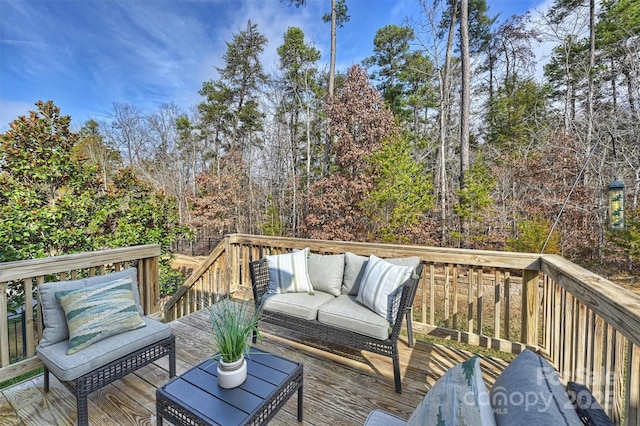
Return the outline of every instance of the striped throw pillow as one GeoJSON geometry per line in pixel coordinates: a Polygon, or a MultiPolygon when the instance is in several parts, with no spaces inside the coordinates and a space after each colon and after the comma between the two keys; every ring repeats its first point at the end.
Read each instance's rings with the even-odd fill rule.
{"type": "Polygon", "coordinates": [[[309,277],[307,263],[307,258],[309,254],[309,248],[304,248],[306,249],[284,254],[266,256],[269,272],[269,284],[268,293],[279,293],[302,292],[313,293],[313,288],[309,277]]]}
{"type": "Polygon", "coordinates": [[[389,296],[411,276],[413,268],[409,266],[395,265],[374,255],[371,255],[367,264],[361,280],[360,287],[356,300],[389,321],[393,321],[393,316],[390,311],[389,296]]]}
{"type": "Polygon", "coordinates": [[[73,290],[61,291],[54,293],[65,313],[69,332],[69,344],[68,355],[78,352],[92,344],[111,336],[143,327],[145,324],[138,312],[133,296],[131,284],[131,276],[110,282],[73,290]]]}

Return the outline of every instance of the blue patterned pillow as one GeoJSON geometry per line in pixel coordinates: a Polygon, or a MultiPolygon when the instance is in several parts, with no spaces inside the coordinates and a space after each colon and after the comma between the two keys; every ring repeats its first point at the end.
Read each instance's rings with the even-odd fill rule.
{"type": "Polygon", "coordinates": [[[469,425],[496,426],[487,390],[483,380],[480,365],[479,356],[475,356],[451,368],[438,380],[412,414],[407,422],[407,426],[448,426],[469,425]]]}
{"type": "Polygon", "coordinates": [[[127,277],[115,281],[77,289],[57,292],[55,294],[66,315],[69,332],[69,348],[66,354],[71,355],[92,344],[108,337],[145,326],[144,322],[140,316],[132,292],[131,279],[127,277]]]}

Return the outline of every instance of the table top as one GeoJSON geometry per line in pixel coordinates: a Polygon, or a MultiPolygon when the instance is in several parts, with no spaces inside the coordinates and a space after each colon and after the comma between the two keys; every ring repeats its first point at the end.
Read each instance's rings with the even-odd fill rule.
{"type": "Polygon", "coordinates": [[[157,391],[159,395],[170,400],[206,422],[214,424],[230,424],[239,425],[247,422],[270,401],[278,396],[285,385],[293,380],[297,375],[302,374],[302,364],[269,353],[256,348],[252,348],[247,359],[247,380],[237,388],[225,389],[219,387],[217,381],[217,361],[211,359],[203,362],[180,376],[173,379],[157,391]]]}

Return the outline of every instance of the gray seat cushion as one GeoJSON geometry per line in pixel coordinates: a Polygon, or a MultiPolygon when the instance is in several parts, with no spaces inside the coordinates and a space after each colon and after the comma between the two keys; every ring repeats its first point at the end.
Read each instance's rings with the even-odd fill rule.
{"type": "Polygon", "coordinates": [[[315,291],[314,294],[302,293],[289,293],[267,294],[262,298],[263,309],[267,315],[269,311],[289,315],[306,320],[316,320],[318,308],[328,301],[335,299],[336,297],[321,291],[315,291]]]}
{"type": "Polygon", "coordinates": [[[356,301],[356,296],[342,295],[321,306],[318,310],[318,321],[321,323],[341,328],[381,340],[386,340],[389,336],[391,324],[382,317],[356,301]]]}
{"type": "Polygon", "coordinates": [[[145,327],[109,337],[71,355],[67,355],[68,346],[68,340],[64,340],[55,344],[43,347],[39,345],[37,349],[38,356],[52,373],[61,380],[66,381],[73,380],[102,366],[144,347],[164,339],[171,335],[171,329],[169,325],[160,322],[143,316],[145,327]]]}

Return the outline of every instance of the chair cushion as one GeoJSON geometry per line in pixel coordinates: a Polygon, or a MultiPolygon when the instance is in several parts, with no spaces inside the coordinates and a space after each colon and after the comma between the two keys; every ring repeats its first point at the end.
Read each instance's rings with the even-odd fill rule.
{"type": "Polygon", "coordinates": [[[71,290],[124,278],[130,277],[133,295],[139,314],[143,316],[143,311],[140,305],[140,300],[137,279],[137,268],[131,267],[121,271],[84,279],[44,283],[38,286],[38,298],[42,309],[44,326],[43,336],[38,345],[44,347],[68,339],[69,335],[65,313],[54,294],[59,291],[71,290]]]}
{"type": "MultiPolygon", "coordinates": [[[[488,393],[482,377],[479,357],[475,356],[457,365],[448,370],[432,387],[407,421],[407,425],[436,426],[479,425],[495,425],[494,419],[488,393]]],[[[528,424],[522,421],[521,425],[528,424]]]]}
{"type": "Polygon", "coordinates": [[[406,425],[407,421],[399,417],[385,411],[381,410],[372,410],[369,414],[364,424],[366,426],[402,426],[406,425]]]}
{"type": "Polygon", "coordinates": [[[39,346],[44,347],[69,339],[69,334],[67,326],[66,317],[64,311],[55,296],[56,291],[72,290],[85,287],[87,281],[83,280],[69,280],[71,281],[50,282],[42,284],[38,286],[38,297],[42,310],[44,327],[42,339],[40,339],[39,346]]]}
{"type": "Polygon", "coordinates": [[[356,300],[371,309],[378,314],[389,321],[392,321],[393,316],[390,309],[389,296],[411,276],[413,268],[409,266],[394,265],[389,262],[374,255],[371,255],[364,272],[356,300]]]}
{"type": "Polygon", "coordinates": [[[326,303],[319,307],[318,312],[318,321],[322,323],[351,331],[381,340],[388,339],[390,332],[390,323],[386,320],[361,304],[356,301],[356,296],[342,295],[326,303]]]}
{"type": "Polygon", "coordinates": [[[360,282],[367,262],[369,258],[365,256],[361,256],[350,252],[345,252],[345,264],[342,287],[341,290],[342,294],[357,295],[358,293],[360,282]]]}
{"type": "Polygon", "coordinates": [[[313,288],[309,277],[307,265],[307,258],[309,254],[309,248],[303,250],[295,251],[283,254],[265,256],[267,261],[269,272],[269,280],[268,293],[313,292],[313,288]]]}
{"type": "Polygon", "coordinates": [[[136,308],[131,288],[131,277],[125,277],[111,282],[70,290],[59,291],[54,294],[65,312],[69,334],[69,345],[68,354],[70,355],[108,337],[145,326],[136,308]]]}
{"type": "Polygon", "coordinates": [[[582,423],[573,407],[557,373],[553,366],[540,356],[529,350],[523,350],[503,371],[496,380],[491,391],[491,402],[495,415],[497,426],[512,425],[574,425],[578,426],[582,423]]]}
{"type": "Polygon", "coordinates": [[[115,360],[125,356],[137,350],[169,337],[171,333],[171,326],[146,317],[141,318],[147,326],[109,337],[71,355],[67,355],[68,347],[68,340],[64,340],[55,344],[43,347],[38,345],[37,354],[50,371],[59,379],[65,381],[73,380],[115,360]]]}
{"type": "Polygon", "coordinates": [[[268,312],[275,312],[294,316],[306,320],[316,320],[318,308],[328,301],[335,299],[335,296],[319,291],[315,291],[314,294],[302,293],[290,293],[268,294],[263,297],[263,307],[264,315],[268,315],[268,312]]]}
{"type": "Polygon", "coordinates": [[[329,255],[323,255],[311,253],[307,260],[309,277],[314,290],[322,291],[330,294],[337,297],[341,294],[341,290],[345,265],[345,254],[329,255]]]}

